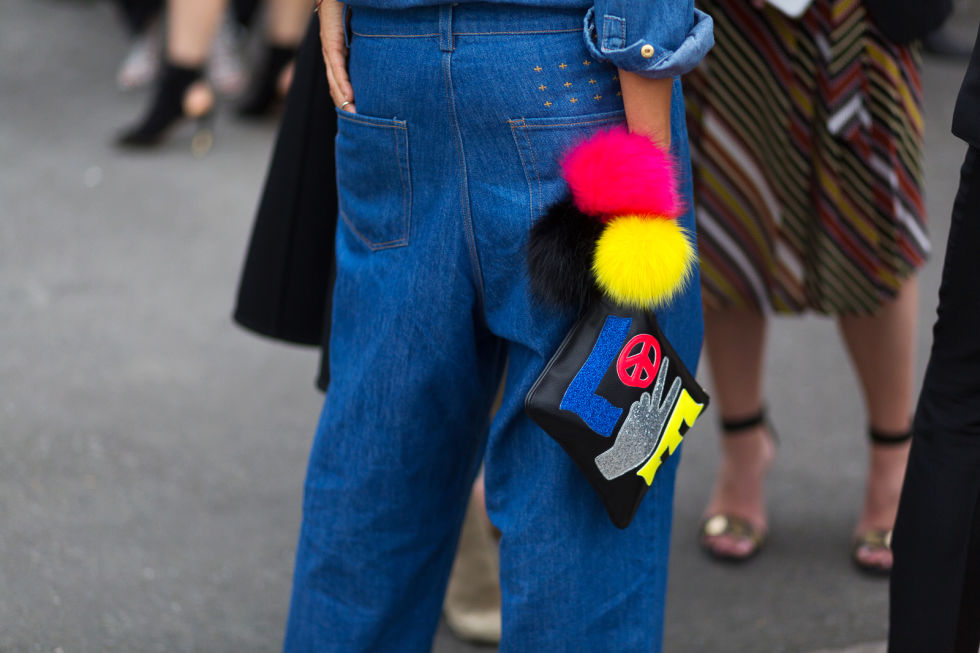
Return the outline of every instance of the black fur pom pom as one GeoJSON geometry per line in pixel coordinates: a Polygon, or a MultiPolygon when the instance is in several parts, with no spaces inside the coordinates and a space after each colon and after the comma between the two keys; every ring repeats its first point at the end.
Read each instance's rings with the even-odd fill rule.
{"type": "Polygon", "coordinates": [[[597,292],[592,271],[592,264],[596,243],[604,228],[603,224],[578,210],[570,198],[551,206],[545,215],[536,222],[530,233],[527,256],[530,285],[533,292],[540,300],[555,306],[570,308],[581,312],[597,292]]]}

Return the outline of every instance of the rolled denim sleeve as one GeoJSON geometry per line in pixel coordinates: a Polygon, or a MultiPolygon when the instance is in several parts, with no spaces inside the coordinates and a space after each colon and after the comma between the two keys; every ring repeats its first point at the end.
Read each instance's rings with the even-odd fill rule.
{"type": "Polygon", "coordinates": [[[608,61],[622,69],[652,78],[664,78],[682,75],[695,67],[714,44],[712,19],[705,13],[693,7],[693,0],[596,0],[585,18],[585,44],[595,58],[608,61]]]}

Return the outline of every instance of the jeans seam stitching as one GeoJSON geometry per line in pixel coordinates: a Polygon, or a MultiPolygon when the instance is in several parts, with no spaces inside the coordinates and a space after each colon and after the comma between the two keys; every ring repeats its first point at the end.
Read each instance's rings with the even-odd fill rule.
{"type": "Polygon", "coordinates": [[[555,34],[579,32],[583,29],[578,27],[573,29],[536,30],[520,31],[475,32],[453,32],[457,36],[473,36],[496,35],[524,35],[547,34],[555,34]]]}
{"type": "Polygon", "coordinates": [[[422,38],[441,37],[440,33],[409,34],[367,34],[361,33],[354,31],[356,32],[352,32],[353,35],[368,38],[422,38]]]}
{"type": "Polygon", "coordinates": [[[412,192],[410,180],[410,158],[408,152],[408,142],[407,127],[402,130],[402,134],[395,134],[395,141],[396,155],[400,179],[402,184],[403,193],[402,206],[403,216],[402,214],[403,232],[401,240],[407,245],[409,241],[411,220],[410,212],[411,210],[411,196],[412,192]],[[405,137],[405,147],[404,166],[408,170],[403,170],[401,152],[399,141],[401,137],[405,137]],[[409,175],[406,184],[406,171],[409,175]]]}
{"type": "Polygon", "coordinates": [[[523,125],[527,130],[547,128],[557,128],[573,126],[600,124],[606,122],[622,122],[615,117],[609,117],[592,120],[572,122],[556,123],[534,123],[528,124],[524,123],[523,125]]]}
{"type": "Polygon", "coordinates": [[[407,240],[403,238],[376,243],[372,241],[362,234],[353,223],[344,210],[338,208],[338,215],[342,218],[344,222],[357,238],[363,242],[370,250],[375,251],[397,247],[407,244],[407,240]]]}
{"type": "Polygon", "coordinates": [[[355,119],[344,116],[339,116],[339,119],[362,125],[386,129],[390,129],[407,130],[407,125],[401,124],[386,124],[355,119]]]}
{"type": "Polygon", "coordinates": [[[466,160],[456,112],[454,94],[450,68],[452,52],[445,52],[443,59],[443,72],[445,79],[450,118],[457,146],[457,150],[460,161],[460,191],[465,237],[470,255],[470,262],[473,270],[474,280],[480,303],[485,308],[485,298],[482,274],[470,210],[467,182],[466,160]]]}
{"type": "MultiPolygon", "coordinates": [[[[453,36],[480,36],[503,35],[523,35],[572,33],[581,31],[581,27],[566,29],[540,30],[514,31],[469,32],[453,32],[453,36]]],[[[442,33],[400,34],[387,34],[363,33],[352,31],[351,35],[366,38],[423,38],[440,37],[442,33]]]]}
{"type": "Polygon", "coordinates": [[[515,144],[525,175],[528,187],[528,190],[531,222],[533,222],[536,216],[534,205],[533,183],[529,174],[527,164],[519,142],[517,136],[516,121],[509,121],[511,125],[512,134],[515,144]]]}
{"type": "MultiPolygon", "coordinates": [[[[526,130],[526,128],[523,133],[531,159],[532,165],[537,183],[538,191],[537,200],[538,206],[535,215],[539,215],[543,213],[543,195],[541,185],[541,176],[537,164],[533,146],[526,130]]],[[[532,200],[532,210],[534,210],[534,203],[532,200]]]]}

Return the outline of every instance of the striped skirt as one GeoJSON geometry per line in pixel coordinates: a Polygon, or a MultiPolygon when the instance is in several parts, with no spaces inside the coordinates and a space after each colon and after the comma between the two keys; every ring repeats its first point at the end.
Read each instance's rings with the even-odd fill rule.
{"type": "Polygon", "coordinates": [[[895,294],[903,280],[922,264],[929,248],[924,221],[921,160],[922,131],[919,46],[899,46],[885,39],[869,19],[860,0],[815,0],[802,19],[792,20],[771,7],[755,9],[748,0],[701,0],[699,5],[715,19],[716,45],[700,68],[685,79],[705,305],[710,308],[737,307],[763,311],[800,312],[808,309],[831,314],[868,314],[895,294]]]}

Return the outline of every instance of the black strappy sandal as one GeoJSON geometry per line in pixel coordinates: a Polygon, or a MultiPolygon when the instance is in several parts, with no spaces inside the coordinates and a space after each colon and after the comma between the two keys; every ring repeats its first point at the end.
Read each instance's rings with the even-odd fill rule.
{"type": "MultiPolygon", "coordinates": [[[[699,528],[699,542],[703,550],[710,556],[718,560],[733,563],[745,562],[755,556],[764,546],[768,537],[768,529],[758,527],[742,517],[727,513],[718,513],[705,517],[699,528]],[[751,542],[752,546],[749,552],[744,555],[722,554],[707,544],[708,539],[727,535],[739,539],[745,539],[751,542]]],[[[778,436],[763,408],[756,414],[744,419],[721,421],[721,430],[724,437],[736,437],[760,426],[765,426],[768,435],[774,445],[778,444],[778,436]]]]}
{"type": "MultiPolygon", "coordinates": [[[[857,554],[862,550],[870,552],[891,551],[892,529],[870,529],[856,535],[852,543],[851,552],[851,560],[859,570],[870,575],[887,577],[890,573],[892,567],[863,562],[857,554]]],[[[911,430],[899,433],[887,433],[869,427],[869,436],[872,446],[889,447],[903,445],[911,439],[913,434],[911,430]]]]}

